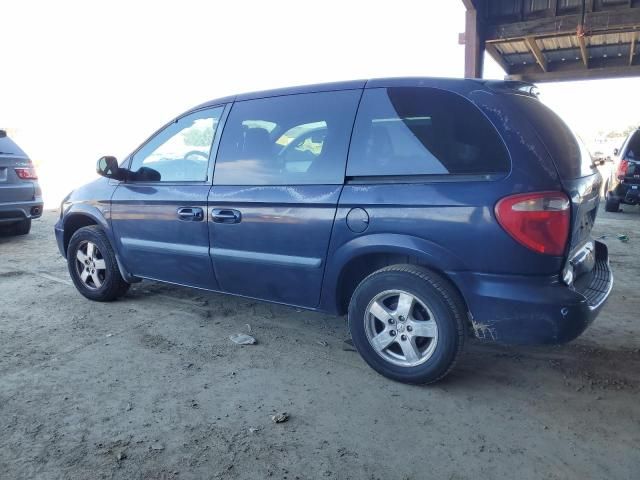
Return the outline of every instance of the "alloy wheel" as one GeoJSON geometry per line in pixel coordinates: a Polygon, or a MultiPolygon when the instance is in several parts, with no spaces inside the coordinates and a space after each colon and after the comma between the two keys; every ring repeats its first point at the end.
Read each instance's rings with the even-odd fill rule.
{"type": "Polygon", "coordinates": [[[80,279],[87,288],[93,290],[99,289],[104,283],[106,276],[106,264],[103,256],[96,244],[90,241],[84,241],[80,243],[76,252],[76,270],[80,279]]]}
{"type": "Polygon", "coordinates": [[[417,297],[407,292],[399,290],[390,290],[379,293],[371,300],[365,312],[365,332],[368,340],[375,352],[385,360],[393,364],[404,367],[413,367],[424,363],[433,355],[438,341],[438,327],[432,311],[417,297]]]}

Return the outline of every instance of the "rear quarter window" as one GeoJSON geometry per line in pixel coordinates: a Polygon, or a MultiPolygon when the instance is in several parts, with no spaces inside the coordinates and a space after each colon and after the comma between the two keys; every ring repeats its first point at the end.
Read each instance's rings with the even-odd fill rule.
{"type": "Polygon", "coordinates": [[[506,148],[494,127],[475,105],[458,94],[428,87],[396,87],[368,89],[364,92],[355,125],[347,169],[347,176],[383,176],[504,174],[510,170],[510,162],[506,148]]]}
{"type": "Polygon", "coordinates": [[[17,156],[21,156],[25,157],[27,155],[8,137],[0,137],[0,155],[17,156]]]}
{"type": "Polygon", "coordinates": [[[552,158],[561,177],[567,179],[574,179],[590,175],[597,171],[592,168],[592,161],[589,151],[580,140],[576,137],[568,126],[558,115],[536,98],[521,95],[505,94],[505,99],[516,107],[518,111],[524,115],[532,126],[552,158]]]}

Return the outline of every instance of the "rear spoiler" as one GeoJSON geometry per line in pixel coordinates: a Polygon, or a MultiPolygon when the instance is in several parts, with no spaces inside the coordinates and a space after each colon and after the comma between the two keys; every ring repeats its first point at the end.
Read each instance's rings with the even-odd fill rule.
{"type": "Polygon", "coordinates": [[[535,84],[521,81],[488,81],[484,83],[488,88],[494,91],[504,93],[511,93],[525,95],[538,99],[539,93],[538,87],[535,84]]]}

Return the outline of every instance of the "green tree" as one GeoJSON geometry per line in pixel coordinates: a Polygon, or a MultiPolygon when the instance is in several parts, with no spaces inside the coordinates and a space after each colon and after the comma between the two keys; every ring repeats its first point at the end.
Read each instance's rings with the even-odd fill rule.
{"type": "Polygon", "coordinates": [[[211,145],[213,138],[214,132],[212,127],[206,127],[201,129],[193,128],[188,129],[187,131],[183,133],[184,137],[184,142],[186,145],[198,147],[207,147],[211,145]]]}

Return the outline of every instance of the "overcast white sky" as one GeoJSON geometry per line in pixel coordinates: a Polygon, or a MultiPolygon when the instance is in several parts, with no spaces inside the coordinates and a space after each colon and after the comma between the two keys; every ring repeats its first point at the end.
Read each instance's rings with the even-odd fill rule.
{"type": "MultiPolygon", "coordinates": [[[[266,88],[337,80],[391,76],[463,76],[464,47],[458,45],[458,33],[464,31],[464,6],[457,0],[332,1],[312,2],[283,0],[203,1],[130,1],[112,0],[108,2],[3,0],[0,9],[0,127],[16,129],[16,139],[38,164],[46,199],[51,207],[80,182],[93,178],[96,158],[109,153],[122,158],[162,124],[191,106],[219,96],[266,88]]],[[[640,78],[581,83],[541,84],[542,99],[582,134],[640,123],[640,78]]],[[[504,72],[488,59],[485,77],[501,78],[504,72]]]]}

